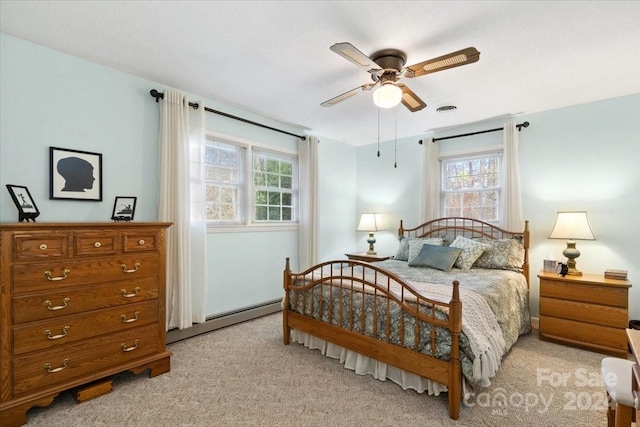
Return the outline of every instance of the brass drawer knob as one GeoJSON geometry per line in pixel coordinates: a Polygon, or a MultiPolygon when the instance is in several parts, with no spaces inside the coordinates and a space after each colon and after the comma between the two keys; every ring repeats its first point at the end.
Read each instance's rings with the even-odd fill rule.
{"type": "Polygon", "coordinates": [[[39,247],[40,250],[45,250],[49,247],[45,244],[40,244],[39,247]]]}
{"type": "Polygon", "coordinates": [[[139,287],[135,287],[133,291],[133,293],[128,294],[126,289],[121,289],[121,293],[123,297],[128,298],[132,298],[138,295],[139,292],[141,288],[139,287]]]}
{"type": "Polygon", "coordinates": [[[143,245],[145,244],[145,240],[143,239],[141,239],[138,241],[139,245],[143,245]]]}
{"type": "Polygon", "coordinates": [[[59,281],[67,278],[67,276],[70,272],[70,270],[66,269],[63,270],[63,275],[61,276],[54,277],[50,276],[53,274],[49,271],[45,271],[44,274],[48,281],[59,281]]]}
{"type": "Polygon", "coordinates": [[[52,302],[50,300],[46,300],[44,303],[48,310],[53,311],[60,310],[66,308],[70,300],[70,298],[64,298],[63,301],[63,305],[57,306],[52,306],[52,302]]]}
{"type": "Polygon", "coordinates": [[[67,366],[70,360],[67,358],[65,358],[63,362],[63,366],[56,368],[52,368],[52,365],[49,363],[45,364],[44,367],[47,371],[49,373],[54,373],[59,372],[65,369],[67,366]]]}
{"type": "Polygon", "coordinates": [[[121,343],[121,347],[124,352],[129,352],[134,350],[138,348],[139,342],[140,341],[136,339],[134,342],[134,345],[131,347],[127,347],[125,343],[121,343]]]}
{"type": "Polygon", "coordinates": [[[140,266],[140,263],[135,263],[134,265],[134,269],[127,269],[127,268],[126,264],[121,264],[121,268],[124,273],[133,273],[138,271],[140,266]]]}
{"type": "Polygon", "coordinates": [[[102,243],[98,241],[99,242],[95,242],[94,245],[94,247],[99,248],[103,245],[100,244],[102,243]]]}
{"type": "Polygon", "coordinates": [[[60,339],[66,336],[67,332],[70,330],[70,326],[65,326],[63,329],[62,334],[52,336],[50,330],[45,330],[44,333],[47,337],[49,340],[53,340],[60,339]]]}
{"type": "Polygon", "coordinates": [[[121,318],[124,323],[131,323],[137,321],[140,313],[139,311],[135,311],[134,313],[134,317],[130,319],[127,319],[127,316],[124,314],[121,315],[121,318]]]}

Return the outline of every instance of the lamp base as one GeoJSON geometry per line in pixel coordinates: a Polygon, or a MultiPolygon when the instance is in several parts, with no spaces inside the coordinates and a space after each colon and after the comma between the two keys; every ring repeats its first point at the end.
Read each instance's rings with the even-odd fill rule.
{"type": "Polygon", "coordinates": [[[568,270],[567,275],[576,276],[582,276],[582,272],[576,269],[576,263],[575,259],[580,256],[580,252],[577,250],[575,241],[571,240],[567,242],[567,248],[563,251],[563,255],[567,258],[567,264],[568,270]]]}
{"type": "Polygon", "coordinates": [[[374,249],[374,245],[376,241],[375,237],[373,232],[370,232],[367,241],[369,244],[369,249],[367,252],[368,255],[375,255],[377,254],[374,249]]]}

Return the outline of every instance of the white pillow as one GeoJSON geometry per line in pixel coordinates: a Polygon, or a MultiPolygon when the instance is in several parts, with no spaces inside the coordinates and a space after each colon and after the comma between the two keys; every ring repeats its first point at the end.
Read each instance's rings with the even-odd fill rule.
{"type": "Polygon", "coordinates": [[[490,248],[490,245],[483,243],[461,236],[457,236],[455,240],[451,243],[450,247],[463,249],[463,252],[458,257],[454,266],[463,270],[469,270],[474,263],[482,254],[486,250],[490,248]]]}

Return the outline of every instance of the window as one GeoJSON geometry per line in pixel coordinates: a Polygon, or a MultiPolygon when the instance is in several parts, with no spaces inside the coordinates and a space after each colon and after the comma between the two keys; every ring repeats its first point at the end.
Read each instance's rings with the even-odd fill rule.
{"type": "Polygon", "coordinates": [[[243,219],[242,201],[244,197],[244,160],[246,149],[240,146],[213,140],[207,138],[205,157],[206,203],[206,217],[207,221],[234,223],[240,223],[243,219]]]}
{"type": "Polygon", "coordinates": [[[296,220],[294,208],[294,182],[294,172],[297,177],[297,171],[293,160],[290,156],[286,156],[254,150],[253,155],[254,213],[253,220],[258,221],[292,221],[296,220]]]}
{"type": "Polygon", "coordinates": [[[222,141],[209,136],[207,140],[205,166],[207,185],[206,198],[207,222],[216,225],[285,223],[297,221],[297,157],[290,154],[272,151],[230,141],[222,141]]]}
{"type": "Polygon", "coordinates": [[[500,206],[501,178],[501,152],[493,152],[480,155],[448,158],[443,160],[441,164],[441,204],[444,216],[458,216],[472,218],[490,222],[499,222],[500,206]]]}

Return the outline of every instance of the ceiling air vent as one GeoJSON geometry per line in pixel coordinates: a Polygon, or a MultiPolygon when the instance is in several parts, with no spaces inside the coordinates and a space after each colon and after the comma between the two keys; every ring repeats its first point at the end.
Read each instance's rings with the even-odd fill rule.
{"type": "Polygon", "coordinates": [[[438,112],[449,112],[457,109],[457,107],[453,105],[446,105],[439,107],[435,110],[438,112]]]}

